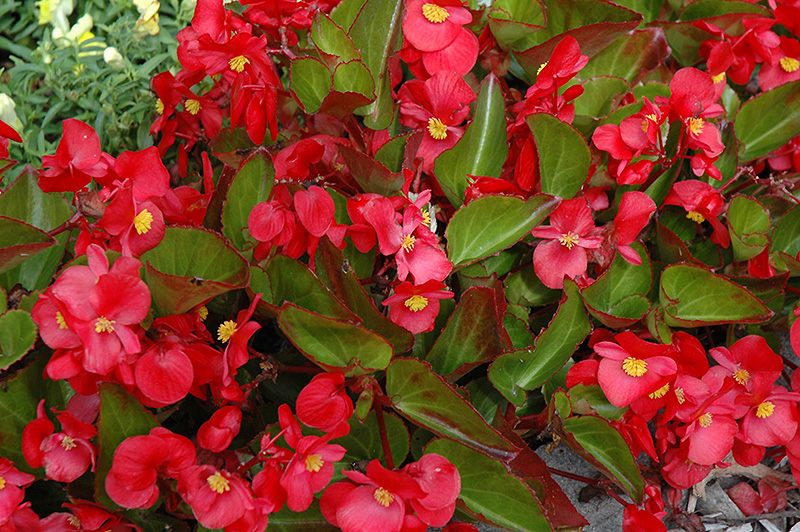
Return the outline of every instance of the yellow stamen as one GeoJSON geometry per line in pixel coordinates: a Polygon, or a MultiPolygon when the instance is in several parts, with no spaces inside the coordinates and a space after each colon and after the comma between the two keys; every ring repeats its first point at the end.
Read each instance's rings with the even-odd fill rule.
{"type": "Polygon", "coordinates": [[[735,371],[733,375],[733,379],[738,383],[742,385],[746,385],[750,378],[749,372],[746,369],[740,368],[735,371]]]}
{"type": "Polygon", "coordinates": [[[425,308],[428,304],[428,300],[426,297],[419,295],[413,295],[404,302],[405,307],[409,308],[413,312],[417,312],[425,308]]]}
{"type": "Polygon", "coordinates": [[[389,507],[393,503],[394,499],[393,495],[390,492],[383,488],[380,487],[375,490],[374,495],[374,499],[380,504],[385,507],[389,507]]]}
{"type": "Polygon", "coordinates": [[[570,231],[563,234],[558,239],[562,246],[566,246],[568,250],[572,250],[573,246],[579,243],[579,237],[575,234],[570,231]]]}
{"type": "Polygon", "coordinates": [[[427,210],[423,211],[422,210],[422,215],[423,219],[421,223],[426,227],[430,227],[432,221],[430,212],[427,210]]]}
{"type": "Polygon", "coordinates": [[[317,472],[321,470],[324,464],[324,462],[319,454],[313,454],[306,457],[305,462],[306,466],[306,470],[310,472],[317,472]]]}
{"type": "Polygon", "coordinates": [[[0,476],[0,490],[4,489],[6,485],[6,481],[4,477],[0,476]]]}
{"type": "Polygon", "coordinates": [[[685,394],[683,389],[679,387],[677,387],[674,391],[679,404],[683,404],[685,401],[685,394]]]}
{"type": "Polygon", "coordinates": [[[688,126],[690,131],[692,135],[696,136],[700,135],[703,131],[705,124],[703,118],[697,118],[693,117],[688,119],[688,126]]]}
{"type": "Polygon", "coordinates": [[[414,248],[415,243],[416,239],[413,235],[404,235],[401,244],[402,248],[407,252],[411,252],[414,248]]]}
{"type": "Polygon", "coordinates": [[[114,331],[114,326],[112,325],[116,322],[114,320],[110,320],[102,316],[97,319],[95,326],[95,330],[97,333],[106,332],[110,333],[114,331]]]}
{"type": "Polygon", "coordinates": [[[67,520],[69,524],[77,528],[81,528],[81,523],[80,519],[76,516],[72,515],[67,520]]]}
{"type": "Polygon", "coordinates": [[[662,397],[669,391],[670,387],[669,383],[665,384],[665,385],[654,392],[649,394],[649,398],[653,399],[657,399],[662,397]]]}
{"type": "Polygon", "coordinates": [[[197,311],[199,317],[201,322],[204,321],[207,317],[209,312],[206,306],[201,306],[197,311]]]}
{"type": "Polygon", "coordinates": [[[537,70],[537,76],[540,74],[543,69],[547,66],[548,62],[549,61],[546,61],[540,65],[537,70]]]}
{"type": "Polygon", "coordinates": [[[430,118],[427,127],[428,131],[432,138],[436,140],[443,140],[447,138],[447,130],[445,125],[440,119],[436,118],[430,118]]]}
{"type": "Polygon", "coordinates": [[[64,449],[68,451],[76,447],[77,447],[77,445],[72,437],[65,435],[60,444],[64,449]]]}
{"type": "Polygon", "coordinates": [[[689,211],[686,215],[686,219],[687,218],[696,222],[697,223],[701,223],[705,221],[705,217],[703,215],[696,211],[692,210],[693,211],[689,211]]]}
{"type": "Polygon", "coordinates": [[[712,76],[712,80],[714,84],[716,84],[722,82],[725,78],[725,72],[712,76]]]}
{"type": "Polygon", "coordinates": [[[194,99],[188,99],[185,104],[185,109],[192,115],[197,115],[200,110],[202,109],[201,105],[199,101],[194,99]]]}
{"type": "Polygon", "coordinates": [[[773,414],[775,406],[771,401],[765,401],[760,404],[757,408],[756,416],[763,419],[769,417],[773,414]]]}
{"type": "Polygon", "coordinates": [[[647,362],[643,360],[632,357],[627,357],[623,362],[622,367],[625,373],[630,376],[636,377],[640,377],[644,375],[647,371],[647,362]]]}
{"type": "Polygon", "coordinates": [[[143,209],[142,211],[137,214],[134,220],[134,227],[136,231],[139,235],[147,233],[151,228],[154,217],[147,209],[143,209]]]}
{"type": "Polygon", "coordinates": [[[59,327],[59,329],[68,329],[68,326],[65,321],[64,317],[60,311],[57,311],[56,316],[56,321],[59,327]]]}
{"type": "Polygon", "coordinates": [[[230,484],[228,480],[218,471],[213,475],[207,477],[207,482],[210,488],[216,493],[221,494],[224,492],[230,491],[230,484]]]}
{"type": "Polygon", "coordinates": [[[446,8],[433,3],[425,3],[422,7],[422,12],[425,19],[432,23],[442,23],[449,17],[449,13],[446,8]]]}
{"type": "Polygon", "coordinates": [[[800,67],[800,62],[798,59],[787,57],[785,57],[781,59],[780,58],[779,63],[781,67],[785,72],[790,73],[797,71],[800,67]]]}
{"type": "Polygon", "coordinates": [[[224,343],[226,343],[237,330],[237,323],[231,320],[227,320],[219,326],[218,331],[218,340],[224,343]]]}
{"type": "Polygon", "coordinates": [[[698,423],[699,423],[701,427],[705,428],[709,426],[712,422],[713,421],[713,417],[711,413],[706,412],[698,418],[698,423]]]}
{"type": "Polygon", "coordinates": [[[156,110],[159,115],[161,115],[164,113],[165,107],[163,102],[159,97],[156,102],[156,110]]]}
{"type": "Polygon", "coordinates": [[[231,69],[238,73],[240,73],[244,70],[245,66],[249,64],[250,60],[242,55],[240,55],[233,58],[229,61],[229,65],[231,69]]]}
{"type": "Polygon", "coordinates": [[[654,114],[647,114],[643,120],[642,119],[641,129],[645,132],[649,131],[648,130],[649,124],[650,122],[657,123],[657,116],[654,114]]]}

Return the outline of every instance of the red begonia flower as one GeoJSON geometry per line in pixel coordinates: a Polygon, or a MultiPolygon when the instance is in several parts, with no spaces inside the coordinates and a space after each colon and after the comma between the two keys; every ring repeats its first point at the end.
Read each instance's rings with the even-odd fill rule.
{"type": "Polygon", "coordinates": [[[134,368],[134,374],[137,386],[141,393],[153,401],[165,404],[172,404],[186,397],[190,390],[193,382],[194,370],[192,362],[180,345],[169,341],[160,341],[152,344],[136,362],[134,368]]]}
{"type": "Polygon", "coordinates": [[[724,212],[724,198],[715,188],[708,184],[698,180],[692,179],[675,183],[664,201],[664,205],[680,205],[687,211],[686,217],[698,223],[708,220],[715,229],[710,240],[724,247],[730,246],[730,236],[727,227],[719,221],[718,217],[724,212]]]}
{"type": "Polygon", "coordinates": [[[416,286],[409,282],[404,282],[395,287],[394,294],[381,303],[390,307],[389,312],[390,320],[415,334],[432,331],[435,324],[435,319],[439,312],[440,306],[439,300],[452,298],[454,296],[452,292],[446,290],[446,285],[440,281],[430,280],[420,285],[416,286]]]}
{"type": "Polygon", "coordinates": [[[413,47],[423,52],[433,52],[441,50],[451,45],[461,31],[463,25],[472,22],[472,16],[461,0],[409,0],[406,5],[406,10],[403,22],[403,35],[413,47]]]}
{"type": "Polygon", "coordinates": [[[542,226],[532,229],[532,236],[547,240],[537,245],[533,255],[534,270],[544,285],[554,289],[563,288],[564,277],[573,278],[586,272],[588,261],[586,249],[594,249],[600,246],[602,238],[595,235],[597,231],[595,227],[590,208],[584,198],[571,198],[563,201],[550,215],[550,226],[542,226]]]}
{"type": "Polygon", "coordinates": [[[345,448],[340,445],[327,443],[334,432],[323,437],[307,436],[300,438],[295,447],[296,451],[294,455],[286,466],[280,483],[286,492],[287,498],[287,505],[292,511],[299,512],[305,511],[310,505],[313,500],[313,494],[322,491],[330,482],[334,473],[334,464],[343,458],[346,452],[345,448]]]}
{"type": "Polygon", "coordinates": [[[14,512],[23,501],[25,496],[25,488],[31,484],[36,478],[32,475],[20,472],[9,459],[0,457],[0,479],[3,479],[3,488],[0,492],[0,523],[4,523],[8,522],[14,512]]]}
{"type": "Polygon", "coordinates": [[[197,439],[198,445],[203,448],[215,452],[221,452],[228,448],[234,438],[239,432],[242,419],[242,413],[240,409],[232,405],[228,405],[217,410],[208,421],[202,424],[198,430],[197,439]]]}
{"type": "Polygon", "coordinates": [[[759,72],[758,78],[760,87],[762,91],[766,91],[783,84],[800,79],[800,41],[786,36],[780,36],[780,46],[776,49],[772,62],[765,62],[759,72]]]}
{"type": "Polygon", "coordinates": [[[762,378],[773,383],[778,379],[784,367],[782,358],[771,349],[763,337],[756,335],[748,335],[735,342],[729,349],[722,346],[710,349],[709,354],[737,384],[742,386],[748,391],[752,391],[754,382],[750,379],[756,375],[762,374],[762,378]]]}
{"type": "Polygon", "coordinates": [[[208,529],[221,529],[233,524],[247,513],[255,508],[253,496],[247,483],[240,477],[218,469],[210,465],[194,465],[184,470],[178,479],[177,489],[184,500],[191,508],[197,521],[208,529]]]}
{"type": "Polygon", "coordinates": [[[98,226],[116,237],[112,242],[112,248],[116,244],[125,256],[138,257],[145,252],[157,246],[163,239],[165,232],[165,223],[160,209],[150,201],[139,202],[134,199],[132,190],[128,187],[120,190],[107,207],[98,226]]]}
{"type": "Polygon", "coordinates": [[[456,467],[444,457],[434,453],[424,454],[417,462],[409,464],[403,468],[404,472],[409,474],[427,494],[425,497],[410,499],[411,505],[420,519],[429,526],[443,526],[449,522],[455,509],[455,504],[461,489],[461,482],[460,475],[456,467]]]}
{"type": "Polygon", "coordinates": [[[620,203],[618,212],[614,219],[614,234],[617,250],[630,264],[641,265],[641,258],[630,245],[649,221],[651,216],[657,209],[654,201],[646,193],[635,191],[624,192],[620,203]]]}
{"type": "Polygon", "coordinates": [[[263,294],[257,294],[253,299],[249,307],[241,311],[237,315],[236,321],[228,320],[222,323],[218,329],[217,339],[221,342],[227,344],[223,357],[224,364],[223,369],[223,382],[236,376],[237,369],[246,363],[249,359],[247,345],[253,334],[262,327],[255,321],[249,321],[255,311],[255,307],[263,294]]]}
{"type": "Polygon", "coordinates": [[[164,166],[157,148],[153,146],[136,152],[130,151],[123,152],[119,155],[114,166],[116,173],[121,180],[130,180],[134,200],[138,202],[143,202],[149,199],[163,196],[169,188],[169,173],[164,166]]]}
{"type": "Polygon", "coordinates": [[[296,401],[297,417],[303,424],[329,433],[342,422],[350,418],[354,410],[353,402],[346,393],[344,373],[339,372],[317,374],[300,392],[296,401]]]}
{"type": "Polygon", "coordinates": [[[101,178],[107,175],[110,167],[114,165],[114,159],[102,152],[98,135],[92,127],[78,119],[65,119],[62,124],[63,132],[55,155],[46,155],[42,157],[43,168],[39,173],[39,187],[46,192],[76,192],[86,186],[94,178],[101,178]]]}

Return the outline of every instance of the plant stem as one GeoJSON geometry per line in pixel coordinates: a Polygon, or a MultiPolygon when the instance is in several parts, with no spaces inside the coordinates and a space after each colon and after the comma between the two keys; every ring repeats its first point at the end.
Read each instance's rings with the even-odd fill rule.
{"type": "Polygon", "coordinates": [[[373,407],[375,412],[379,430],[381,442],[385,457],[388,469],[393,470],[395,465],[388,439],[386,431],[385,421],[382,407],[379,401],[373,401],[373,407]]]}

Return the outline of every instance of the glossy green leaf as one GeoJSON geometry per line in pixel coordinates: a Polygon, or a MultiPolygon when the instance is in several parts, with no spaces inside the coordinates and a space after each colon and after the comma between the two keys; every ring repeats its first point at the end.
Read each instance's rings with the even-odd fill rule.
{"type": "MultiPolygon", "coordinates": [[[[336,439],[334,443],[343,446],[347,451],[341,462],[351,463],[366,460],[379,459],[384,465],[386,461],[382,445],[379,427],[374,410],[370,412],[362,424],[354,415],[349,419],[350,431],[346,436],[336,439]]],[[[410,436],[404,422],[396,415],[389,413],[384,413],[384,421],[386,429],[386,433],[394,463],[400,465],[405,459],[410,449],[410,436]]]]}
{"type": "Polygon", "coordinates": [[[471,514],[504,529],[517,532],[542,532],[552,530],[537,499],[530,487],[517,477],[510,473],[504,464],[452,441],[439,439],[429,443],[425,450],[426,453],[435,453],[445,457],[456,466],[461,477],[461,492],[459,496],[471,514]]]}
{"type": "Polygon", "coordinates": [[[388,127],[394,117],[394,103],[389,72],[389,60],[399,48],[404,5],[401,0],[367,0],[350,28],[349,34],[356,48],[361,51],[362,60],[373,77],[375,88],[375,102],[357,112],[364,115],[365,126],[379,131],[388,127]]]}
{"type": "Polygon", "coordinates": [[[535,273],[532,263],[529,263],[520,270],[508,275],[504,283],[506,296],[509,303],[517,304],[528,307],[537,306],[558,302],[562,294],[561,290],[550,289],[544,285],[535,273]]]}
{"type": "Polygon", "coordinates": [[[736,117],[735,126],[736,137],[742,145],[739,155],[740,161],[749,161],[766,155],[785,144],[792,138],[800,133],[800,81],[793,81],[765,92],[749,100],[742,105],[736,117]]]}
{"type": "Polygon", "coordinates": [[[563,427],[584,451],[584,457],[587,453],[593,458],[592,462],[602,467],[616,483],[626,491],[636,502],[640,502],[643,496],[644,482],[630,449],[624,439],[606,420],[592,416],[572,417],[563,420],[563,427]]]}
{"type": "MultiPolygon", "coordinates": [[[[711,34],[694,25],[694,21],[682,17],[680,22],[665,22],[657,21],[653,23],[662,27],[671,50],[671,57],[684,66],[691,66],[704,60],[699,53],[701,43],[711,38],[711,34]]],[[[744,17],[742,13],[764,13],[764,9],[757,5],[746,2],[732,2],[735,6],[736,12],[729,10],[710,16],[701,17],[707,22],[716,26],[730,35],[741,35],[744,31],[741,21],[744,17]],[[746,3],[750,5],[746,9],[741,5],[746,3]]],[[[698,12],[698,16],[701,7],[697,7],[698,12]]],[[[700,5],[702,0],[695,3],[700,5]]],[[[716,0],[711,0],[717,4],[716,0]]]]}
{"type": "Polygon", "coordinates": [[[278,318],[278,325],[291,342],[310,360],[328,370],[334,369],[346,372],[349,376],[365,374],[384,369],[389,365],[394,351],[390,343],[379,335],[361,326],[325,317],[289,303],[284,303],[278,318]]]}
{"type": "Polygon", "coordinates": [[[310,271],[307,266],[291,258],[281,255],[277,255],[268,261],[264,268],[269,278],[271,292],[265,296],[265,301],[279,308],[286,301],[295,305],[330,318],[356,323],[360,321],[357,316],[344,306],[328,289],[319,278],[310,271]]]}
{"type": "Polygon", "coordinates": [[[417,424],[437,434],[459,442],[487,455],[502,460],[509,460],[517,454],[518,449],[485,421],[469,402],[457,393],[455,389],[439,376],[432,372],[430,365],[417,359],[396,358],[386,371],[386,393],[392,400],[392,406],[402,415],[417,424]]]}
{"type": "Polygon", "coordinates": [[[795,207],[783,216],[776,224],[772,232],[772,236],[771,251],[781,251],[793,257],[800,253],[800,207],[795,207]]]}
{"type": "MultiPolygon", "coordinates": [[[[232,130],[228,128],[224,128],[213,138],[209,144],[212,150],[213,155],[225,164],[233,168],[239,168],[241,164],[256,147],[250,139],[244,126],[232,130]]],[[[264,141],[268,142],[271,137],[267,136],[264,141]]]]}
{"type": "Polygon", "coordinates": [[[564,198],[571,198],[580,191],[583,184],[587,179],[591,160],[590,152],[586,141],[580,133],[570,125],[547,113],[536,113],[526,118],[535,139],[539,162],[539,169],[542,192],[564,198]]]}
{"type": "Polygon", "coordinates": [[[23,310],[15,309],[0,315],[0,356],[0,369],[6,369],[13,363],[21,358],[32,349],[37,338],[37,327],[30,314],[23,310]]]}
{"type": "Polygon", "coordinates": [[[490,74],[482,84],[477,100],[475,115],[464,135],[454,147],[441,154],[435,161],[435,176],[451,204],[457,208],[462,205],[467,183],[467,175],[499,177],[508,152],[503,94],[496,78],[490,74]]]}
{"type": "Polygon", "coordinates": [[[593,118],[601,118],[607,115],[612,111],[614,104],[619,98],[630,90],[630,84],[623,79],[616,77],[601,75],[583,83],[584,93],[574,101],[576,115],[580,115],[593,118]]]}
{"type": "Polygon", "coordinates": [[[544,7],[541,3],[527,0],[496,0],[491,5],[488,18],[492,34],[503,49],[508,49],[514,47],[514,43],[527,37],[534,32],[544,27],[546,22],[544,7]]]}
{"type": "Polygon", "coordinates": [[[619,420],[629,410],[626,408],[620,408],[616,407],[610,403],[599,385],[590,385],[578,384],[569,389],[569,397],[572,411],[579,415],[598,415],[606,419],[613,420],[619,420]]]}
{"type": "Polygon", "coordinates": [[[494,290],[482,287],[473,287],[464,292],[454,312],[450,317],[445,328],[440,335],[427,357],[435,372],[441,375],[460,376],[476,365],[493,359],[499,355],[503,349],[501,338],[502,325],[497,314],[497,304],[494,290]]]}
{"type": "MultiPolygon", "coordinates": [[[[44,193],[39,187],[35,173],[23,172],[14,183],[7,187],[0,196],[0,215],[22,221],[44,231],[51,231],[69,219],[73,211],[59,193],[44,193]]],[[[59,245],[50,247],[11,270],[0,275],[0,285],[8,290],[18,283],[28,290],[36,290],[46,288],[51,282],[59,267],[70,232],[65,232],[55,237],[59,245]]]]}
{"type": "Polygon", "coordinates": [[[643,261],[638,267],[629,263],[618,253],[610,268],[599,277],[594,283],[583,290],[582,295],[590,313],[602,323],[608,327],[617,328],[627,327],[638,321],[646,314],[650,307],[648,296],[652,283],[652,272],[649,257],[646,250],[642,244],[635,241],[632,245],[643,261]]]}
{"type": "Polygon", "coordinates": [[[455,266],[465,265],[503,250],[516,243],[540,223],[557,207],[559,200],[551,196],[541,194],[530,197],[527,201],[515,197],[501,196],[487,196],[476,199],[460,209],[454,214],[445,231],[448,244],[448,256],[455,266]]]}
{"type": "Polygon", "coordinates": [[[618,4],[640,14],[644,17],[644,23],[650,22],[656,19],[661,9],[665,2],[664,0],[622,0],[618,2],[618,4]]]}
{"type": "Polygon", "coordinates": [[[297,97],[306,113],[312,114],[317,112],[331,89],[331,74],[329,70],[320,60],[310,57],[303,57],[291,61],[289,90],[297,97]]]}
{"type": "Polygon", "coordinates": [[[333,86],[334,90],[344,93],[355,93],[360,94],[370,100],[375,99],[375,85],[369,70],[360,60],[354,60],[353,61],[339,64],[336,68],[333,75],[333,86]]]}
{"type": "Polygon", "coordinates": [[[331,20],[336,24],[348,31],[357,17],[365,2],[365,0],[342,0],[331,12],[331,20]]]}
{"type": "Polygon", "coordinates": [[[384,144],[375,154],[375,160],[383,164],[391,172],[398,173],[402,170],[402,166],[404,158],[404,154],[406,143],[409,137],[409,133],[393,138],[384,144]]]}
{"type": "Polygon", "coordinates": [[[534,348],[509,352],[498,357],[489,369],[489,378],[497,389],[512,403],[521,406],[525,400],[525,390],[537,389],[559,371],[593,328],[587,316],[579,291],[574,282],[567,280],[564,286],[565,296],[548,328],[539,335],[534,348]]]}
{"type": "Polygon", "coordinates": [[[769,214],[763,206],[757,201],[748,197],[739,195],[735,197],[730,201],[727,213],[727,218],[733,252],[735,260],[740,261],[750,260],[761,253],[769,243],[769,237],[770,223],[769,214]]]}
{"type": "MultiPolygon", "coordinates": [[[[589,63],[580,71],[580,76],[586,79],[603,75],[620,77],[632,83],[636,81],[642,74],[653,70],[663,63],[669,56],[669,48],[663,32],[655,28],[649,28],[632,32],[617,39],[606,48],[590,59],[589,63]]],[[[645,2],[651,0],[633,0],[637,2],[645,2]]]]}
{"type": "Polygon", "coordinates": [[[680,13],[680,20],[697,20],[729,13],[739,13],[758,14],[766,16],[769,12],[763,7],[757,4],[741,0],[700,0],[687,5],[680,13]]]}
{"type": "Polygon", "coordinates": [[[254,239],[248,237],[243,230],[247,227],[249,214],[258,203],[268,200],[272,189],[275,175],[274,169],[270,155],[264,148],[259,148],[248,156],[239,169],[229,187],[227,199],[224,205],[222,215],[223,233],[237,250],[244,250],[254,246],[254,239]]]}
{"type": "Polygon", "coordinates": [[[198,228],[176,227],[167,227],[164,238],[158,246],[142,255],[141,260],[145,264],[143,278],[150,288],[154,306],[161,315],[178,314],[184,313],[226,291],[245,287],[249,279],[249,270],[247,262],[216,233],[198,228]]]}
{"type": "Polygon", "coordinates": [[[45,232],[24,222],[11,218],[0,216],[0,273],[4,273],[16,267],[49,247],[57,245],[57,241],[45,232]]]}
{"type": "Polygon", "coordinates": [[[381,163],[365,154],[347,146],[339,146],[339,152],[353,177],[365,192],[375,193],[388,196],[398,193],[402,188],[404,180],[402,173],[394,173],[390,171],[381,163]]]}
{"type": "Polygon", "coordinates": [[[269,515],[269,532],[340,532],[339,528],[332,525],[325,519],[319,507],[319,502],[315,499],[307,510],[300,512],[293,512],[286,505],[279,511],[269,515]]]}
{"type": "Polygon", "coordinates": [[[403,353],[411,349],[415,338],[405,329],[395,324],[378,310],[364,290],[349,263],[345,261],[342,252],[327,239],[321,239],[315,257],[316,274],[319,278],[337,298],[341,301],[354,313],[363,320],[361,325],[380,335],[392,344],[395,354],[403,353]]]}
{"type": "Polygon", "coordinates": [[[669,266],[662,271],[659,295],[660,303],[665,313],[664,320],[669,326],[690,327],[742,322],[749,323],[760,323],[768,320],[773,316],[772,312],[747,290],[725,278],[700,267],[683,264],[669,266]]]}
{"type": "Polygon", "coordinates": [[[318,12],[314,19],[310,37],[318,51],[324,54],[335,57],[337,61],[345,62],[355,59],[359,59],[360,55],[358,51],[344,29],[337,25],[329,16],[322,12],[318,12]]]}
{"type": "Polygon", "coordinates": [[[105,479],[112,465],[114,453],[119,444],[129,437],[148,434],[152,428],[158,427],[158,423],[151,413],[144,409],[139,401],[117,384],[109,382],[100,383],[100,411],[98,421],[98,434],[97,439],[100,449],[97,466],[95,487],[97,495],[97,501],[113,509],[118,507],[105,492],[105,479]]]}

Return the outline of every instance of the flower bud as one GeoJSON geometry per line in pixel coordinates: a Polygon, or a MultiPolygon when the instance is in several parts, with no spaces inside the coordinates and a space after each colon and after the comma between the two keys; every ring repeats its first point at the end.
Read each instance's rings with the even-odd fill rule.
{"type": "Polygon", "coordinates": [[[117,48],[113,47],[107,47],[103,53],[103,57],[106,63],[112,68],[119,71],[124,69],[125,65],[125,61],[123,57],[120,53],[117,48]]]}

